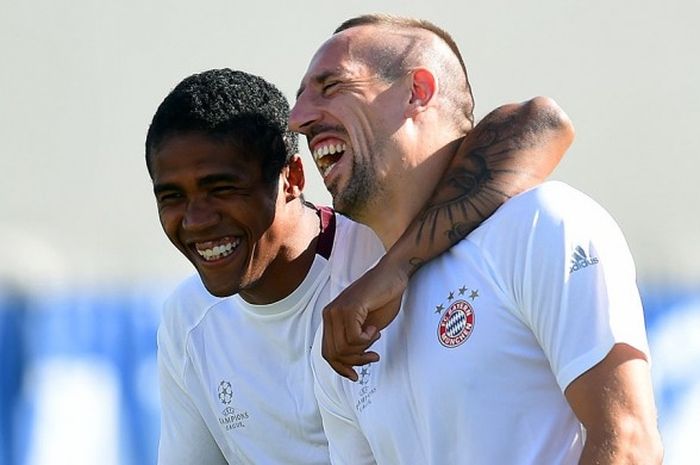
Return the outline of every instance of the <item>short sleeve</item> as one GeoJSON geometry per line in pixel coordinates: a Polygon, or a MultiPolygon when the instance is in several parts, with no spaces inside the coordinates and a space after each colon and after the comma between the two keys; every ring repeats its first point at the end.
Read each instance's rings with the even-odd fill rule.
{"type": "Polygon", "coordinates": [[[531,329],[546,357],[562,391],[575,379],[603,359],[616,343],[628,344],[649,356],[640,297],[636,283],[636,273],[630,250],[618,225],[604,209],[586,195],[562,183],[551,182],[506,202],[491,235],[483,238],[492,242],[491,250],[495,250],[492,260],[501,277],[504,290],[512,299],[516,315],[531,329]]]}
{"type": "Polygon", "coordinates": [[[519,304],[523,317],[531,327],[549,361],[560,388],[564,390],[572,381],[603,359],[616,343],[626,343],[648,355],[641,302],[636,283],[635,268],[629,248],[619,227],[605,210],[585,195],[571,189],[551,189],[555,192],[544,192],[538,197],[523,272],[523,287],[519,304]]]}
{"type": "Polygon", "coordinates": [[[177,326],[174,322],[174,308],[169,308],[167,303],[163,321],[158,329],[158,362],[161,403],[161,430],[158,451],[158,465],[193,465],[198,464],[227,465],[226,461],[185,387],[184,378],[186,363],[182,340],[186,337],[176,330],[177,326]]]}

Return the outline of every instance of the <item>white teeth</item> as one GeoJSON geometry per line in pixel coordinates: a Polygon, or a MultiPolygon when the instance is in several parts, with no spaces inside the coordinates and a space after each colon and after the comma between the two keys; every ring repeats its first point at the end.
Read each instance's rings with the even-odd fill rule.
{"type": "Polygon", "coordinates": [[[236,238],[233,242],[229,242],[225,244],[218,245],[211,248],[203,249],[196,248],[197,253],[207,261],[211,261],[219,259],[229,255],[235,250],[240,243],[240,238],[236,238]]]}
{"type": "Polygon", "coordinates": [[[325,177],[331,169],[335,164],[329,164],[329,165],[322,169],[322,177],[325,177]]]}
{"type": "Polygon", "coordinates": [[[339,153],[344,152],[347,148],[346,144],[340,143],[333,145],[326,145],[316,148],[313,152],[314,159],[317,161],[321,158],[329,154],[339,153]]]}

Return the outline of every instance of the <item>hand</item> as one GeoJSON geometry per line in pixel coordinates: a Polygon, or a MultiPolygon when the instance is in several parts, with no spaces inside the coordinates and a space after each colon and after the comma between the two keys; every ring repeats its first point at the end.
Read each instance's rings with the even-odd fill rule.
{"type": "Polygon", "coordinates": [[[383,259],[335,298],[323,311],[323,331],[322,354],[324,358],[338,374],[354,381],[358,381],[358,376],[353,367],[368,364],[379,360],[379,355],[375,352],[367,350],[380,336],[380,331],[388,325],[396,316],[400,308],[401,298],[408,282],[408,276],[383,259]]]}

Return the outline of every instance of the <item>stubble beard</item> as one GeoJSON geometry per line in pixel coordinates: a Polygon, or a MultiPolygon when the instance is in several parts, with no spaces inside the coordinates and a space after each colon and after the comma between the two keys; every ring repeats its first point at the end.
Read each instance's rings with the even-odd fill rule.
{"type": "Polygon", "coordinates": [[[354,159],[351,167],[352,171],[344,190],[340,191],[337,185],[328,187],[333,196],[333,205],[336,210],[346,216],[356,221],[360,222],[368,216],[369,209],[373,200],[377,198],[380,190],[374,170],[369,163],[359,163],[354,159]]]}

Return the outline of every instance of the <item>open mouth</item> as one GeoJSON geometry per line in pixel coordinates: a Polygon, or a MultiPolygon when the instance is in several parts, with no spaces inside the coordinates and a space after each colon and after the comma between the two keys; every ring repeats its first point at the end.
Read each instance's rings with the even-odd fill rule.
{"type": "Polygon", "coordinates": [[[313,151],[313,157],[318,168],[324,178],[330,171],[336,163],[340,160],[347,149],[347,145],[340,141],[335,141],[327,140],[317,145],[313,151]]]}
{"type": "Polygon", "coordinates": [[[241,243],[241,237],[227,237],[214,241],[198,242],[194,244],[194,248],[197,254],[207,262],[213,262],[231,255],[241,243]]]}

